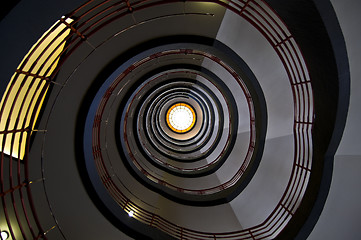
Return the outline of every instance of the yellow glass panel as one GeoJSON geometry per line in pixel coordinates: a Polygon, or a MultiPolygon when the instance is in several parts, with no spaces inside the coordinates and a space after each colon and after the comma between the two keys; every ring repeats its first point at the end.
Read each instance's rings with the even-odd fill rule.
{"type": "MultiPolygon", "coordinates": [[[[18,69],[24,72],[29,72],[31,76],[21,73],[15,73],[12,77],[2,98],[0,105],[0,109],[4,109],[0,119],[0,151],[17,158],[23,159],[26,147],[26,141],[29,133],[23,131],[22,129],[27,128],[33,130],[49,87],[46,81],[41,78],[51,76],[57,65],[66,42],[65,40],[71,31],[63,22],[57,21],[38,41],[31,49],[20,64],[18,69]],[[29,126],[31,121],[31,117],[35,112],[35,118],[32,126],[29,126]],[[35,105],[41,96],[40,106],[35,105]],[[45,88],[45,95],[40,94],[45,88]],[[33,75],[40,76],[35,78],[33,75]],[[23,64],[23,68],[20,69],[23,64]]],[[[64,21],[70,24],[73,20],[69,18],[64,21]]]]}
{"type": "MultiPolygon", "coordinates": [[[[36,62],[36,64],[33,68],[31,72],[35,73],[38,71],[42,64],[44,64],[47,58],[53,51],[58,45],[58,48],[55,53],[53,53],[52,57],[47,61],[47,65],[43,69],[47,69],[55,60],[58,61],[59,54],[63,49],[65,43],[66,42],[62,43],[63,46],[59,46],[65,38],[69,35],[70,29],[65,30],[62,35],[58,36],[67,26],[64,24],[60,24],[60,21],[57,21],[48,31],[44,33],[40,39],[33,46],[28,53],[24,58],[20,64],[19,63],[18,69],[20,69],[23,63],[27,61],[25,65],[22,69],[24,71],[29,71],[32,65],[36,62]],[[32,55],[29,57],[30,53],[32,55]],[[55,41],[52,43],[50,42],[55,41]]],[[[54,63],[53,66],[55,66],[46,76],[50,76],[51,72],[56,67],[57,63],[54,63]]],[[[73,20],[69,18],[65,20],[69,25],[73,20]]],[[[38,75],[40,75],[46,71],[42,70],[42,72],[38,75]]]]}
{"type": "MultiPolygon", "coordinates": [[[[36,109],[35,119],[37,119],[44,101],[48,90],[48,86],[41,100],[39,106],[41,106],[36,109]]],[[[34,111],[35,107],[36,101],[33,101],[31,107],[30,105],[31,114],[34,111]]],[[[40,96],[41,91],[39,89],[34,96],[34,99],[38,99],[40,96]]],[[[40,89],[42,89],[44,88],[46,83],[43,81],[40,83],[41,85],[40,89]]],[[[33,123],[33,126],[30,127],[33,129],[34,129],[36,122],[35,120],[33,123]]],[[[28,118],[27,121],[27,127],[29,124],[30,118],[28,118]]]]}

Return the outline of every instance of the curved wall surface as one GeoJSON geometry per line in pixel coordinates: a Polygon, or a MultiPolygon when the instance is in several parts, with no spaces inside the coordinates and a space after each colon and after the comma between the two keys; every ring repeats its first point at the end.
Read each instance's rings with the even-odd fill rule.
{"type": "Polygon", "coordinates": [[[360,157],[357,138],[359,113],[357,106],[359,91],[357,60],[361,54],[357,42],[361,37],[353,29],[360,21],[353,9],[360,9],[354,1],[347,1],[344,5],[336,1],[305,1],[285,2],[276,0],[224,1],[150,1],[27,2],[21,1],[0,21],[2,60],[0,71],[4,79],[1,83],[2,100],[0,107],[1,201],[0,230],[9,233],[11,239],[246,239],[338,239],[345,236],[349,239],[358,239],[357,227],[360,195],[354,191],[359,182],[358,172],[360,157]]]}

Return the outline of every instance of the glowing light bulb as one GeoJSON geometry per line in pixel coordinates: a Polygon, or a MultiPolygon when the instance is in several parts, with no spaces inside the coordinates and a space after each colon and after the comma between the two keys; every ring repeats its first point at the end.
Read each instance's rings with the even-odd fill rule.
{"type": "Polygon", "coordinates": [[[5,240],[9,238],[9,236],[8,232],[4,231],[1,231],[1,240],[5,240]]]}
{"type": "Polygon", "coordinates": [[[135,212],[131,210],[131,211],[128,212],[129,217],[133,217],[134,213],[135,212]]]}

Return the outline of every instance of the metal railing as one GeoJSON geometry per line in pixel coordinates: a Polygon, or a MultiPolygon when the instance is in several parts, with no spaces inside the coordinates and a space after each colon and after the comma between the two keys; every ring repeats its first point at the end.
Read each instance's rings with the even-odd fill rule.
{"type": "MultiPolygon", "coordinates": [[[[132,148],[129,144],[126,132],[127,126],[126,121],[124,125],[124,134],[125,144],[130,157],[134,165],[143,174],[152,181],[167,187],[173,190],[189,194],[204,195],[218,192],[233,186],[242,176],[245,170],[250,162],[253,155],[256,140],[255,129],[255,113],[253,107],[252,98],[248,90],[240,76],[236,72],[215,56],[197,50],[187,49],[182,49],[180,50],[168,50],[164,52],[160,52],[140,61],[141,63],[135,63],[128,67],[121,76],[116,79],[110,86],[104,96],[101,100],[95,116],[96,121],[93,127],[93,149],[96,149],[96,154],[94,151],[94,160],[97,162],[104,162],[101,150],[101,142],[100,135],[102,116],[107,103],[117,85],[131,72],[137,67],[141,66],[143,64],[158,58],[165,56],[184,54],[188,54],[208,58],[218,63],[228,71],[235,79],[239,84],[246,96],[250,115],[250,139],[247,153],[243,163],[239,166],[239,170],[227,182],[211,188],[203,189],[188,189],[176,186],[158,177],[150,171],[146,170],[133,154],[132,148]]],[[[209,167],[217,163],[221,157],[230,140],[229,136],[223,148],[220,152],[217,158],[216,158],[209,163],[201,167],[192,169],[178,168],[178,170],[186,171],[193,170],[201,170],[209,167]]],[[[125,116],[127,117],[128,110],[125,116]]],[[[167,163],[163,162],[164,166],[167,163]]]]}
{"type": "MultiPolygon", "coordinates": [[[[38,42],[25,58],[16,71],[3,98],[0,110],[0,136],[2,140],[1,153],[0,192],[2,211],[6,224],[2,229],[7,228],[12,238],[34,239],[47,238],[36,213],[31,188],[33,182],[30,178],[29,169],[31,162],[29,158],[30,137],[35,130],[36,120],[49,85],[58,83],[54,82],[55,76],[69,57],[78,47],[84,43],[94,48],[107,40],[98,43],[89,39],[111,23],[144,9],[172,3],[211,2],[230,10],[253,25],[268,41],[280,58],[287,73],[292,90],[294,102],[294,155],[292,172],[286,189],[274,210],[263,222],[256,226],[238,231],[222,233],[216,232],[202,232],[182,227],[168,221],[160,216],[145,210],[134,203],[122,193],[112,181],[103,164],[97,157],[100,149],[94,148],[94,154],[98,170],[105,187],[121,207],[126,211],[134,210],[134,218],[179,239],[267,239],[276,236],[286,225],[296,211],[306,189],[311,170],[312,156],[312,131],[314,114],[313,109],[313,96],[310,77],[303,57],[295,40],[288,30],[286,26],[273,10],[262,0],[219,1],[215,0],[204,1],[194,0],[181,1],[173,0],[158,1],[154,0],[131,1],[121,1],[108,0],[104,1],[89,1],[74,11],[59,20],[38,42]],[[37,97],[32,99],[30,103],[26,103],[21,95],[30,96],[34,91],[37,97]],[[35,52],[43,47],[42,51],[35,57],[35,52]],[[60,26],[61,31],[52,36],[60,26]],[[21,146],[25,146],[22,158],[21,146]],[[22,122],[24,115],[27,120],[22,122]],[[11,150],[5,152],[6,147],[11,150]],[[25,140],[25,145],[20,144],[25,140]],[[17,153],[15,158],[12,153],[17,153]],[[31,112],[29,106],[33,106],[31,112]]],[[[120,30],[115,34],[121,34],[143,22],[136,22],[120,30]]],[[[101,120],[96,118],[94,128],[96,129],[101,120]]],[[[173,16],[169,14],[157,18],[173,16]]],[[[97,139],[96,131],[93,138],[97,139]]],[[[176,14],[189,14],[184,12],[176,14]]],[[[154,19],[143,20],[150,21],[154,19]]]]}
{"type": "MultiPolygon", "coordinates": [[[[1,152],[0,193],[4,220],[1,216],[0,222],[5,221],[7,225],[1,226],[1,230],[7,230],[13,239],[38,239],[42,238],[46,239],[45,232],[42,228],[34,206],[34,202],[31,189],[31,184],[37,182],[41,182],[42,179],[34,181],[29,172],[29,165],[31,162],[29,155],[30,138],[33,133],[40,130],[35,129],[37,119],[46,94],[50,85],[53,81],[55,75],[54,71],[63,53],[66,39],[71,31],[59,21],[53,25],[31,49],[16,70],[3,96],[0,107],[0,148],[1,152]]],[[[65,21],[69,23],[73,20],[69,19],[65,21]]]]}
{"type": "MultiPolygon", "coordinates": [[[[235,232],[221,233],[212,233],[200,232],[173,224],[161,217],[145,210],[133,203],[124,195],[121,192],[112,181],[102,160],[99,144],[98,134],[99,125],[94,125],[93,132],[93,143],[98,151],[95,157],[98,166],[98,170],[108,191],[118,203],[122,207],[127,211],[135,211],[135,218],[144,223],[154,226],[163,231],[177,238],[184,239],[266,239],[276,236],[288,222],[295,212],[307,186],[311,170],[312,152],[313,102],[311,83],[305,63],[296,42],[289,32],[287,28],[274,12],[263,1],[230,1],[228,5],[220,1],[209,1],[221,5],[238,14],[249,22],[257,29],[261,32],[275,50],[283,64],[288,75],[293,94],[295,114],[294,121],[294,142],[295,148],[293,169],[291,175],[287,188],[277,206],[264,222],[254,227],[235,232]]],[[[235,183],[234,179],[215,188],[194,190],[179,188],[153,176],[139,165],[133,156],[133,163],[142,173],[158,184],[165,185],[177,191],[202,195],[223,189],[230,186],[235,183]]],[[[128,6],[132,6],[132,12],[136,11],[138,3],[143,9],[147,1],[133,3],[128,6]]],[[[103,108],[106,102],[102,102],[98,110],[103,108]]],[[[101,110],[97,115],[97,119],[101,120],[101,110]]],[[[161,4],[151,2],[150,6],[161,4]]],[[[96,24],[100,24],[103,20],[99,20],[96,24]]],[[[241,175],[235,175],[236,178],[241,175]]],[[[116,19],[115,15],[112,20],[116,19]]],[[[108,22],[113,21],[109,19],[108,22]]]]}

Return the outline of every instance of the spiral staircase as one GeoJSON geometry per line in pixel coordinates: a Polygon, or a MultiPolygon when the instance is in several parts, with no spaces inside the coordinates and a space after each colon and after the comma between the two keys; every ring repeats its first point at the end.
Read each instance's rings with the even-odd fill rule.
{"type": "Polygon", "coordinates": [[[304,239],[359,239],[358,225],[361,195],[356,190],[360,181],[359,113],[357,103],[360,97],[358,79],[361,75],[357,65],[361,51],[357,43],[361,35],[354,30],[361,21],[357,14],[360,4],[355,1],[321,1],[239,0],[235,1],[163,0],[122,1],[106,0],[43,2],[34,0],[15,4],[0,22],[2,59],[1,73],[0,136],[1,164],[1,203],[0,230],[11,239],[304,239]]]}

